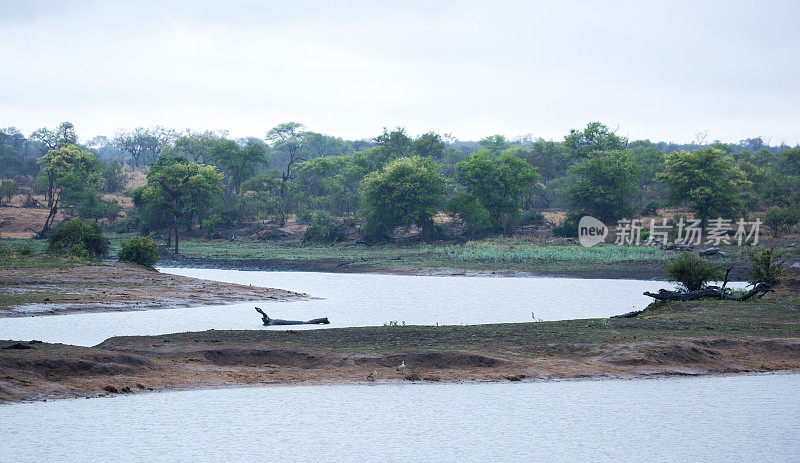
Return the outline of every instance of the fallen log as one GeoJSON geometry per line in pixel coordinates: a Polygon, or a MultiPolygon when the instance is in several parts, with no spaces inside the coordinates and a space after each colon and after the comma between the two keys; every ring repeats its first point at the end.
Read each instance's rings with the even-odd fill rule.
{"type": "Polygon", "coordinates": [[[611,316],[610,318],[634,318],[643,313],[645,311],[641,310],[637,310],[618,315],[611,316]]]}
{"type": "Polygon", "coordinates": [[[299,321],[276,319],[272,319],[261,309],[255,306],[255,310],[261,314],[262,314],[263,325],[266,326],[289,325],[314,324],[330,324],[330,323],[327,317],[314,319],[306,321],[299,321]]]}
{"type": "Polygon", "coordinates": [[[729,292],[725,290],[725,285],[723,284],[722,288],[712,287],[691,291],[672,291],[661,289],[658,293],[644,292],[645,295],[661,301],[692,301],[707,297],[737,301],[745,301],[753,297],[760,297],[769,292],[773,292],[770,285],[766,283],[758,283],[750,291],[743,295],[738,297],[732,296],[729,292]]]}

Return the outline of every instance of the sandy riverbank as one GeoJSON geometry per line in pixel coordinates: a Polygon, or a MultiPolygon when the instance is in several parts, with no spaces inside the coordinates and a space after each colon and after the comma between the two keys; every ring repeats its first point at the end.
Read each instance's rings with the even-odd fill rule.
{"type": "Polygon", "coordinates": [[[223,304],[250,300],[271,300],[280,301],[307,297],[303,294],[279,289],[232,284],[165,274],[133,264],[104,263],[92,265],[50,267],[36,266],[0,268],[0,317],[11,317],[93,312],[143,310],[223,304]]]}

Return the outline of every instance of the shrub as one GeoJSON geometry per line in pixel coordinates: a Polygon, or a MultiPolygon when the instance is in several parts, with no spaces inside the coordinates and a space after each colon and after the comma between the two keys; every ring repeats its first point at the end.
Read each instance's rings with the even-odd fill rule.
{"type": "Polygon", "coordinates": [[[541,212],[533,210],[525,212],[520,218],[518,222],[520,226],[539,226],[544,225],[547,221],[543,214],[541,212]]]}
{"type": "Polygon", "coordinates": [[[0,257],[8,256],[12,254],[12,250],[9,247],[2,243],[0,243],[0,257]]]}
{"type": "Polygon", "coordinates": [[[489,231],[492,225],[491,218],[488,211],[475,199],[465,193],[454,195],[447,203],[446,208],[449,213],[455,215],[465,223],[468,229],[470,235],[474,237],[483,236],[489,231]]]}
{"type": "Polygon", "coordinates": [[[768,210],[764,218],[764,225],[770,232],[774,238],[779,238],[793,231],[797,226],[800,221],[800,210],[790,206],[785,207],[773,207],[768,210]]]}
{"type": "Polygon", "coordinates": [[[333,243],[341,239],[344,231],[342,225],[332,216],[323,212],[312,214],[311,219],[311,223],[304,233],[304,240],[323,243],[333,243]]]}
{"type": "Polygon", "coordinates": [[[19,255],[24,256],[31,256],[33,253],[33,248],[29,245],[21,245],[16,248],[16,251],[19,255]]]}
{"type": "Polygon", "coordinates": [[[160,256],[157,246],[151,238],[143,236],[135,236],[124,242],[118,256],[119,262],[130,262],[149,267],[151,267],[159,260],[160,256]]]}
{"type": "Polygon", "coordinates": [[[108,255],[108,243],[103,234],[100,225],[96,222],[86,223],[77,218],[74,218],[63,222],[48,234],[48,252],[58,254],[86,258],[99,258],[108,255]]]}
{"type": "Polygon", "coordinates": [[[781,263],[777,262],[773,262],[773,258],[776,257],[774,248],[769,248],[762,251],[756,251],[748,250],[747,252],[751,259],[751,267],[748,273],[750,283],[754,284],[761,283],[766,283],[772,285],[780,281],[783,271],[783,267],[781,263]]]}
{"type": "Polygon", "coordinates": [[[686,290],[691,291],[702,289],[710,281],[716,281],[722,279],[722,273],[719,266],[714,265],[703,259],[685,252],[678,257],[667,262],[664,267],[666,271],[669,281],[680,283],[686,290]]]}
{"type": "Polygon", "coordinates": [[[570,213],[557,225],[552,228],[552,232],[554,236],[567,237],[573,237],[573,238],[578,236],[578,224],[580,220],[580,215],[576,214],[570,213]]]}

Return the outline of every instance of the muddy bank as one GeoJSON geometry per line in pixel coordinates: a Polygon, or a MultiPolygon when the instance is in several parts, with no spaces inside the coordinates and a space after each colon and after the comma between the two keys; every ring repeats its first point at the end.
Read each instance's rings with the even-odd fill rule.
{"type": "Polygon", "coordinates": [[[96,265],[73,267],[66,265],[62,267],[36,267],[0,268],[0,317],[12,317],[91,312],[143,310],[222,304],[242,301],[261,300],[281,301],[307,297],[303,294],[284,290],[224,283],[159,273],[154,270],[130,264],[105,263],[96,265]]]}
{"type": "MultiPolygon", "coordinates": [[[[287,385],[419,381],[523,381],[640,378],[672,376],[727,374],[785,370],[800,371],[800,339],[735,339],[706,337],[669,341],[623,342],[583,351],[586,346],[574,346],[531,357],[508,346],[504,349],[491,348],[484,352],[461,350],[404,350],[388,353],[368,353],[280,347],[280,340],[303,336],[304,332],[267,332],[270,341],[255,343],[241,338],[245,332],[208,332],[164,336],[112,338],[92,348],[35,342],[0,341],[0,403],[78,397],[90,397],[151,391],[275,384],[287,385]],[[402,363],[407,367],[401,371],[396,368],[402,363]]],[[[336,336],[335,330],[323,330],[330,336],[336,336]]]]}

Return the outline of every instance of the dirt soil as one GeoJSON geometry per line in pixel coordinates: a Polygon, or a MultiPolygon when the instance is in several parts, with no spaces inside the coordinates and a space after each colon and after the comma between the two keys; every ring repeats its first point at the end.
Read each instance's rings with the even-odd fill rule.
{"type": "MultiPolygon", "coordinates": [[[[631,342],[585,356],[555,355],[532,357],[517,355],[512,352],[487,354],[456,350],[436,351],[409,351],[381,354],[334,352],[322,350],[282,348],[276,345],[237,341],[227,333],[214,331],[176,340],[173,335],[147,338],[113,338],[93,348],[31,342],[0,341],[0,403],[76,397],[90,397],[157,390],[172,390],[272,384],[385,383],[404,381],[523,381],[632,378],[719,374],[800,369],[800,339],[757,339],[692,338],[676,342],[631,342]],[[401,371],[397,369],[401,362],[407,367],[401,371]]],[[[270,332],[273,338],[303,336],[304,332],[270,332]]],[[[337,330],[320,330],[337,337],[337,330]]]]}
{"type": "Polygon", "coordinates": [[[74,267],[34,267],[0,268],[0,317],[10,317],[90,312],[141,310],[209,305],[255,300],[272,300],[279,301],[307,297],[303,294],[284,290],[217,282],[159,273],[155,270],[132,264],[104,263],[105,264],[74,267]]]}

